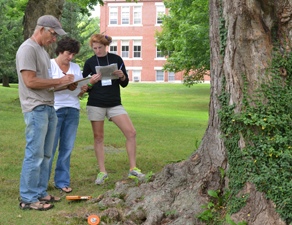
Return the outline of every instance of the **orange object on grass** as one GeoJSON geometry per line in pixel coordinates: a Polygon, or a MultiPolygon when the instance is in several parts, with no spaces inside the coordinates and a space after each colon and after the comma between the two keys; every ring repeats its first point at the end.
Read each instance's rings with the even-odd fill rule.
{"type": "Polygon", "coordinates": [[[92,215],[88,217],[88,224],[92,225],[96,225],[99,224],[100,220],[98,216],[94,215],[92,215]]]}
{"type": "Polygon", "coordinates": [[[69,200],[83,200],[83,199],[87,200],[92,198],[92,196],[66,196],[66,199],[69,200]]]}

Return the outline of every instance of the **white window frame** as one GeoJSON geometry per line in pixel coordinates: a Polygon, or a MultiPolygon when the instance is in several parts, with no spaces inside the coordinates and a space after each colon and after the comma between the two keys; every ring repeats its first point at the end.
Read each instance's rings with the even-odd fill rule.
{"type": "Polygon", "coordinates": [[[158,18],[161,18],[164,14],[165,16],[165,5],[164,7],[163,3],[161,4],[157,4],[156,7],[156,25],[160,26],[162,24],[163,20],[158,18]]]}
{"type": "Polygon", "coordinates": [[[168,81],[170,82],[175,81],[175,72],[168,71],[168,81]]]}
{"type": "Polygon", "coordinates": [[[110,6],[109,9],[109,25],[118,25],[118,7],[116,6],[110,6]],[[116,21],[116,23],[112,23],[112,21],[116,21]]]}
{"type": "Polygon", "coordinates": [[[121,43],[121,57],[124,58],[129,58],[129,40],[122,40],[121,43]],[[127,51],[123,50],[123,47],[127,48],[127,51]]]}
{"type": "Polygon", "coordinates": [[[117,51],[117,41],[115,40],[113,40],[111,44],[110,42],[109,51],[109,52],[114,54],[118,54],[117,51]],[[115,52],[112,48],[115,48],[116,50],[115,52]]]}
{"type": "Polygon", "coordinates": [[[137,58],[141,58],[142,51],[141,40],[133,40],[133,58],[137,58]],[[140,51],[138,50],[135,51],[135,47],[139,48],[140,46],[140,51]],[[136,57],[135,54],[136,52],[138,54],[139,52],[139,56],[136,57]]]}
{"type": "Polygon", "coordinates": [[[128,6],[122,6],[121,9],[121,25],[129,25],[130,23],[130,7],[128,6]],[[124,23],[124,20],[128,22],[124,23]]]}
{"type": "Polygon", "coordinates": [[[156,78],[155,76],[156,82],[164,82],[165,81],[165,77],[164,72],[162,69],[157,69],[155,70],[156,74],[156,78]],[[162,76],[162,75],[157,73],[162,73],[163,74],[163,80],[158,79],[157,80],[158,76],[162,76]]]}
{"type": "Polygon", "coordinates": [[[141,80],[141,70],[132,70],[132,81],[135,82],[140,82],[141,80]]]}
{"type": "Polygon", "coordinates": [[[142,6],[134,6],[133,9],[133,25],[141,25],[142,23],[142,6]]]}
{"type": "Polygon", "coordinates": [[[159,59],[165,59],[165,56],[163,55],[161,50],[159,50],[156,46],[156,58],[159,59]]]}

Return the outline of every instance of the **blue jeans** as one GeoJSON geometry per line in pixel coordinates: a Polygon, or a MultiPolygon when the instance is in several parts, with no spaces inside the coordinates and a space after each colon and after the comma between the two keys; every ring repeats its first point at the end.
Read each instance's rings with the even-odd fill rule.
{"type": "Polygon", "coordinates": [[[20,194],[22,202],[30,203],[39,202],[38,198],[42,198],[48,195],[47,190],[49,170],[49,160],[51,157],[53,148],[53,144],[57,122],[57,118],[54,107],[46,105],[39,105],[33,109],[33,111],[24,113],[24,118],[26,125],[25,133],[27,142],[25,150],[25,156],[23,162],[20,183],[20,194]]]}
{"type": "Polygon", "coordinates": [[[75,108],[69,107],[65,107],[57,110],[56,112],[58,120],[53,149],[52,157],[49,162],[49,175],[48,180],[50,176],[55,153],[59,142],[58,156],[56,164],[54,180],[56,188],[60,188],[69,187],[70,183],[70,161],[71,153],[73,149],[77,131],[77,129],[79,122],[79,110],[75,108]]]}

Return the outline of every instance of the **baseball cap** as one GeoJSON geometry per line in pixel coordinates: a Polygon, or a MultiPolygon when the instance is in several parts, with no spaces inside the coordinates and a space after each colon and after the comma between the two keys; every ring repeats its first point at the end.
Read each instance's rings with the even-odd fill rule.
{"type": "Polygon", "coordinates": [[[58,19],[51,15],[46,15],[42,16],[38,19],[37,24],[39,26],[46,27],[50,27],[59,35],[65,35],[67,34],[62,28],[61,24],[58,19]]]}

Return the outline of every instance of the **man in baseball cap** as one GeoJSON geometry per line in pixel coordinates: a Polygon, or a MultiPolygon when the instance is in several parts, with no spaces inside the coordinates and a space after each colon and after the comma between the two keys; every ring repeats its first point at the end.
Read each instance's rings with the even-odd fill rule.
{"type": "Polygon", "coordinates": [[[20,183],[20,190],[21,202],[19,205],[20,209],[49,210],[55,206],[50,203],[60,201],[60,198],[55,197],[47,193],[47,189],[49,174],[49,161],[52,154],[54,140],[57,122],[58,121],[54,107],[54,93],[48,90],[49,88],[70,83],[74,80],[74,74],[69,74],[58,79],[52,79],[52,75],[49,54],[45,51],[44,46],[48,46],[56,41],[59,35],[65,35],[66,33],[62,28],[60,22],[54,16],[46,15],[39,18],[33,35],[23,43],[19,48],[16,55],[16,64],[19,83],[19,96],[24,119],[26,124],[25,135],[26,139],[25,154],[22,167],[20,183]]]}
{"type": "Polygon", "coordinates": [[[49,27],[53,29],[58,35],[66,35],[66,33],[62,28],[61,24],[58,19],[51,15],[45,15],[41,17],[40,17],[37,22],[37,25],[43,27],[49,27]]]}

